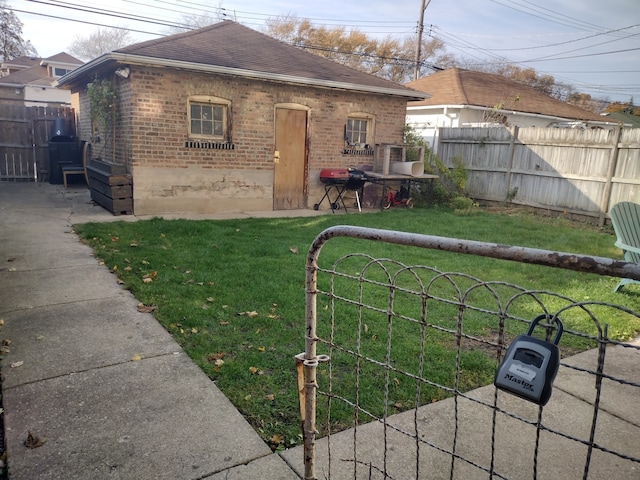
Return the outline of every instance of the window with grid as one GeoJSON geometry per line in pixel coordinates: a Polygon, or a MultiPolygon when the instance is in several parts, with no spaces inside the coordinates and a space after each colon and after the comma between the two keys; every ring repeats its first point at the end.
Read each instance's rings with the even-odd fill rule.
{"type": "Polygon", "coordinates": [[[196,97],[189,100],[189,129],[190,137],[195,138],[202,138],[210,140],[227,141],[227,122],[229,103],[221,99],[196,97]]]}
{"type": "Polygon", "coordinates": [[[351,146],[365,145],[373,143],[373,117],[366,114],[353,114],[348,117],[345,127],[345,141],[351,146]]]}

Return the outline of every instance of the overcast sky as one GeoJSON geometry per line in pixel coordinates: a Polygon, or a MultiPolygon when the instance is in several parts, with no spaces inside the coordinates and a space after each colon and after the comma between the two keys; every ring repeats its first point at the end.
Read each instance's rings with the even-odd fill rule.
{"type": "MultiPolygon", "coordinates": [[[[640,104],[640,0],[456,0],[424,0],[428,4],[424,16],[425,32],[443,40],[449,53],[475,59],[479,62],[497,62],[506,59],[523,67],[531,67],[594,97],[627,102],[632,96],[636,105],[640,104]]],[[[226,0],[209,2],[202,0],[115,0],[108,1],[8,0],[8,4],[23,23],[23,38],[32,42],[42,58],[67,50],[76,37],[87,37],[100,26],[123,26],[133,30],[132,35],[137,42],[167,34],[168,24],[179,22],[184,14],[203,14],[209,12],[214,17],[221,7],[228,18],[260,31],[266,19],[285,14],[310,19],[319,25],[356,28],[372,36],[390,35],[399,38],[415,33],[420,15],[421,0],[318,0],[309,2],[298,0],[226,0]]]]}

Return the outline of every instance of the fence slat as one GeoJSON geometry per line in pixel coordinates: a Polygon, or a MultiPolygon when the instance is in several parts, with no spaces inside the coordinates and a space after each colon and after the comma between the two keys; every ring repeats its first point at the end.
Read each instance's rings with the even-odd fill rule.
{"type": "Polygon", "coordinates": [[[472,197],[480,200],[503,201],[507,199],[516,204],[557,211],[564,211],[596,219],[602,226],[610,206],[621,201],[629,201],[640,203],[640,189],[633,188],[640,175],[640,129],[590,130],[543,128],[440,128],[439,133],[439,157],[449,168],[453,167],[455,158],[460,159],[469,173],[467,189],[472,197]]]}
{"type": "Polygon", "coordinates": [[[65,118],[75,122],[74,110],[69,107],[30,107],[0,104],[0,157],[3,161],[3,165],[0,165],[0,181],[12,180],[31,181],[47,181],[49,173],[49,156],[48,145],[51,135],[51,127],[56,118],[65,118]]]}

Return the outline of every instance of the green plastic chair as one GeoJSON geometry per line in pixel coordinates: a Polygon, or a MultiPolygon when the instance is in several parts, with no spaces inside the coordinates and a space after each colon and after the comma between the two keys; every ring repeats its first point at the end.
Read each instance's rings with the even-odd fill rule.
{"type": "MultiPolygon", "coordinates": [[[[626,261],[640,264],[640,205],[632,202],[621,202],[614,205],[610,211],[610,216],[617,239],[614,245],[623,250],[624,258],[626,261]]],[[[629,279],[622,279],[613,291],[618,292],[624,285],[632,283],[640,284],[640,281],[629,279]]]]}

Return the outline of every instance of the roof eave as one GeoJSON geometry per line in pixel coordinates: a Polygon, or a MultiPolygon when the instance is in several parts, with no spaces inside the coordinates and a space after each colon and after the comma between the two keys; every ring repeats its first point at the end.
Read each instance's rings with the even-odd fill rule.
{"type": "MultiPolygon", "coordinates": [[[[567,117],[556,115],[545,114],[519,111],[515,110],[507,110],[499,109],[495,112],[506,114],[515,114],[519,115],[546,119],[558,121],[576,121],[577,119],[573,117],[567,117]]],[[[444,108],[453,109],[488,110],[493,110],[492,108],[472,105],[431,105],[427,106],[408,106],[406,110],[411,111],[429,109],[440,109],[444,108]]],[[[588,122],[590,124],[599,125],[615,125],[619,122],[615,122],[603,120],[588,119],[586,120],[580,119],[580,121],[588,122]]]]}
{"type": "Polygon", "coordinates": [[[281,82],[320,87],[404,97],[408,101],[429,99],[431,95],[423,92],[415,91],[408,91],[404,88],[390,88],[357,84],[327,80],[321,80],[303,77],[242,69],[213,65],[202,64],[176,60],[111,52],[87,63],[62,77],[56,82],[56,86],[73,85],[85,74],[110,62],[114,62],[135,65],[174,68],[209,73],[225,74],[255,79],[281,82]]]}

